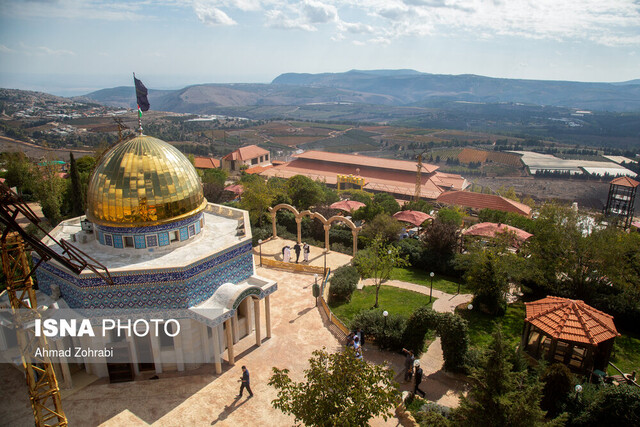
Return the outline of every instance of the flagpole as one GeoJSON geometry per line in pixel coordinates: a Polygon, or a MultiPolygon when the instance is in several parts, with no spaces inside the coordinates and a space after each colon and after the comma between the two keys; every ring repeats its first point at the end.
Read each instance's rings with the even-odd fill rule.
{"type": "MultiPolygon", "coordinates": [[[[137,102],[138,116],[138,132],[141,136],[143,132],[142,123],[142,112],[140,108],[140,106],[137,102]]],[[[135,79],[135,72],[133,72],[134,82],[134,91],[136,90],[135,79]]],[[[137,98],[137,91],[136,93],[136,100],[137,98]]]]}

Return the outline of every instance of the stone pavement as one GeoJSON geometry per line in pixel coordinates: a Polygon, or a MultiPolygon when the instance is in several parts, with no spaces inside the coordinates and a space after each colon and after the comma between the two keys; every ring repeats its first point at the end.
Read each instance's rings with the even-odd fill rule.
{"type": "MultiPolygon", "coordinates": [[[[466,391],[466,381],[464,376],[445,372],[442,368],[444,362],[440,336],[436,338],[419,360],[423,371],[423,381],[420,387],[426,394],[425,398],[447,407],[457,407],[460,395],[466,391]]],[[[433,304],[433,310],[440,312],[453,312],[458,305],[470,302],[474,295],[469,294],[462,294],[452,295],[433,288],[432,296],[437,299],[433,304]]],[[[383,283],[383,285],[405,289],[424,294],[429,296],[430,288],[426,286],[395,280],[390,280],[383,283]]],[[[360,282],[359,287],[373,285],[373,279],[367,279],[360,282]]],[[[413,390],[411,383],[400,388],[406,390],[413,390]]],[[[399,381],[398,376],[395,381],[399,381]]]]}

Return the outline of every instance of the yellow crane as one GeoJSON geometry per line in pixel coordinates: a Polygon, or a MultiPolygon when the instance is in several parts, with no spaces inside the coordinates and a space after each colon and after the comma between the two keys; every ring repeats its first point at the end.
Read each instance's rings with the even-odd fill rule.
{"type": "Polygon", "coordinates": [[[37,310],[37,303],[32,276],[41,262],[54,259],[77,274],[85,268],[89,268],[108,283],[113,283],[106,268],[83,252],[62,239],[58,242],[37,224],[41,221],[24,201],[4,184],[0,183],[0,224],[4,225],[0,242],[2,257],[2,267],[6,282],[6,288],[14,315],[18,344],[20,348],[36,427],[69,426],[62,407],[59,387],[52,364],[47,351],[42,351],[43,357],[36,357],[36,349],[49,349],[44,336],[37,337],[34,330],[30,325],[40,316],[37,310]],[[63,248],[64,253],[60,254],[27,233],[17,222],[18,214],[23,216],[63,248]],[[32,270],[27,259],[25,241],[41,258],[32,270]]]}
{"type": "Polygon", "coordinates": [[[422,184],[421,180],[421,176],[423,165],[422,161],[423,159],[423,155],[428,151],[423,151],[422,153],[418,154],[417,159],[417,168],[416,179],[415,190],[413,200],[414,202],[420,200],[421,198],[421,188],[422,184]]]}

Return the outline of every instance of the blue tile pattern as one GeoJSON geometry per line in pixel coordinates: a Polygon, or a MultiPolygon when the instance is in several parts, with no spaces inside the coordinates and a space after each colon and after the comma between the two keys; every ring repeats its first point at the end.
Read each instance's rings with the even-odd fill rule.
{"type": "Polygon", "coordinates": [[[114,245],[113,244],[112,240],[112,236],[107,234],[104,234],[104,244],[110,246],[114,245]]]}
{"type": "Polygon", "coordinates": [[[115,249],[116,248],[123,248],[123,240],[121,235],[113,235],[113,240],[115,249]]]}
{"type": "Polygon", "coordinates": [[[169,237],[168,232],[158,233],[159,246],[165,246],[169,245],[169,237]]]}
{"type": "Polygon", "coordinates": [[[150,247],[158,246],[158,240],[156,235],[148,235],[147,237],[146,235],[147,246],[150,247]]]}
{"type": "Polygon", "coordinates": [[[142,249],[146,248],[145,236],[143,235],[136,235],[134,236],[134,240],[135,248],[138,249],[142,249]]]}
{"type": "Polygon", "coordinates": [[[99,243],[104,245],[105,244],[104,235],[102,232],[98,232],[97,235],[98,235],[98,239],[99,243]]]}
{"type": "MultiPolygon", "coordinates": [[[[103,280],[93,274],[78,277],[68,273],[48,263],[42,263],[36,272],[40,289],[47,294],[51,294],[50,285],[54,283],[60,285],[61,295],[71,308],[82,309],[122,309],[139,308],[174,309],[187,308],[199,304],[212,296],[221,285],[228,282],[237,283],[250,277],[253,273],[253,263],[251,242],[239,244],[187,266],[181,268],[145,270],[112,273],[113,286],[105,284],[103,280]]],[[[33,261],[37,262],[38,258],[35,254],[33,261]]]]}
{"type": "Polygon", "coordinates": [[[188,231],[189,237],[191,237],[195,235],[195,228],[194,224],[188,226],[188,231]]]}
{"type": "Polygon", "coordinates": [[[189,236],[187,227],[184,227],[179,230],[180,232],[180,241],[183,241],[188,240],[189,236]]]}
{"type": "Polygon", "coordinates": [[[154,226],[134,227],[115,227],[100,225],[95,225],[96,228],[110,234],[141,234],[156,233],[162,231],[166,231],[179,228],[200,220],[204,216],[202,212],[197,215],[180,221],[154,226]]]}

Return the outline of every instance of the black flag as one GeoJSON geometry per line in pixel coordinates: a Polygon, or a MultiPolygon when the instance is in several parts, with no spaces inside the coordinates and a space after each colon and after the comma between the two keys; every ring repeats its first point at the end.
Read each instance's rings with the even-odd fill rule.
{"type": "Polygon", "coordinates": [[[135,84],[137,102],[138,106],[141,111],[145,111],[149,110],[150,106],[147,96],[148,92],[147,89],[141,81],[134,76],[134,80],[135,84]]]}

